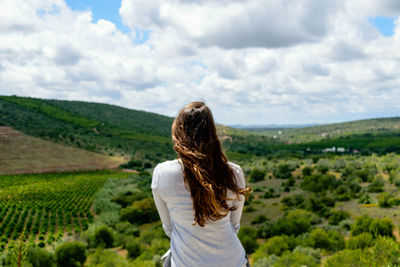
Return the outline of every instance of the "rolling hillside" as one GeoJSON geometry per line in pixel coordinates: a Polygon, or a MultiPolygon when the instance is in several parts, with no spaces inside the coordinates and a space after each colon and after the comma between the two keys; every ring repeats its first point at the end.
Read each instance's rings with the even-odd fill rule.
{"type": "Polygon", "coordinates": [[[171,158],[174,154],[171,144],[170,129],[172,118],[142,111],[131,110],[106,104],[101,104],[77,101],[63,101],[11,96],[0,96],[0,125],[5,125],[29,135],[50,141],[109,155],[143,158],[150,160],[171,158]]]}
{"type": "MultiPolygon", "coordinates": [[[[35,137],[48,141],[109,156],[123,157],[127,160],[131,159],[140,161],[144,165],[151,166],[167,159],[173,159],[176,155],[172,148],[172,144],[170,134],[173,118],[153,113],[134,110],[107,104],[76,101],[52,100],[26,97],[8,96],[0,96],[0,125],[8,126],[27,135],[35,137]]],[[[282,155],[295,154],[301,157],[311,153],[321,153],[324,148],[331,147],[344,147],[349,152],[357,150],[367,153],[376,152],[380,154],[384,153],[400,151],[400,118],[388,118],[384,119],[374,119],[301,128],[279,129],[237,129],[221,125],[217,126],[221,136],[227,136],[232,137],[222,142],[230,159],[250,158],[269,155],[282,155]]]]}
{"type": "Polygon", "coordinates": [[[250,131],[255,134],[263,135],[271,137],[275,137],[290,143],[300,143],[317,141],[327,139],[333,139],[342,137],[367,135],[368,136],[395,135],[400,133],[400,117],[394,117],[392,118],[379,118],[363,120],[359,120],[347,122],[321,125],[308,127],[290,128],[282,128],[278,127],[274,128],[244,128],[245,130],[250,131]]]}
{"type": "Polygon", "coordinates": [[[127,159],[120,157],[103,155],[85,150],[58,144],[38,138],[26,135],[9,127],[4,126],[0,126],[0,174],[34,173],[38,172],[90,170],[95,169],[116,168],[127,159]]]}

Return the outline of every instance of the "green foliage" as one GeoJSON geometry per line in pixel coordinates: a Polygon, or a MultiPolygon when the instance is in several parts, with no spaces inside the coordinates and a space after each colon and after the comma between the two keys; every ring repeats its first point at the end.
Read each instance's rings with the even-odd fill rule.
{"type": "Polygon", "coordinates": [[[95,247],[101,247],[108,248],[113,246],[114,238],[114,234],[112,229],[106,226],[101,226],[97,228],[96,227],[93,238],[95,247]]]}
{"type": "Polygon", "coordinates": [[[392,197],[392,195],[386,192],[382,192],[378,197],[378,203],[379,207],[386,208],[388,208],[392,206],[390,201],[392,197]]]}
{"type": "Polygon", "coordinates": [[[260,258],[256,261],[255,262],[253,266],[256,267],[273,267],[276,262],[276,261],[280,258],[275,255],[271,255],[269,256],[265,256],[267,257],[260,258]]]}
{"type": "Polygon", "coordinates": [[[290,266],[297,267],[301,267],[305,266],[310,267],[315,267],[320,266],[320,260],[321,256],[318,250],[315,250],[311,248],[307,248],[297,247],[296,249],[291,252],[288,251],[284,252],[282,256],[277,260],[273,266],[276,267],[285,267],[290,266]]]}
{"type": "Polygon", "coordinates": [[[272,233],[276,235],[294,235],[296,236],[309,231],[311,227],[310,218],[312,217],[308,211],[302,210],[292,210],[287,213],[283,218],[279,218],[274,225],[272,229],[272,233]]]}
{"type": "Polygon", "coordinates": [[[120,218],[124,221],[124,220],[128,221],[133,224],[142,224],[156,221],[159,217],[158,216],[157,209],[154,202],[152,198],[147,198],[137,201],[136,201],[130,206],[126,208],[121,210],[120,218]]]}
{"type": "Polygon", "coordinates": [[[384,188],[384,182],[382,178],[378,176],[373,180],[373,181],[368,187],[368,192],[372,192],[379,193],[384,191],[383,186],[384,188]]]}
{"type": "Polygon", "coordinates": [[[278,193],[276,193],[275,189],[271,187],[268,187],[266,191],[263,195],[263,198],[273,198],[278,197],[281,195],[278,193]]]}
{"type": "Polygon", "coordinates": [[[257,168],[253,168],[250,174],[250,180],[248,181],[252,182],[256,182],[261,181],[265,179],[265,175],[266,175],[265,171],[261,170],[257,168]]]}
{"type": "Polygon", "coordinates": [[[257,239],[257,231],[253,228],[242,226],[239,231],[238,236],[247,254],[251,254],[252,253],[258,248],[257,239]]]}
{"type": "Polygon", "coordinates": [[[314,192],[320,192],[330,190],[332,190],[336,188],[338,184],[337,180],[334,175],[322,174],[315,174],[313,175],[304,177],[304,178],[301,184],[301,188],[307,191],[314,192]]]}
{"type": "Polygon", "coordinates": [[[353,237],[362,233],[369,233],[375,237],[375,238],[379,236],[384,236],[393,237],[393,233],[394,225],[391,220],[387,218],[379,219],[380,218],[373,219],[368,216],[369,215],[364,214],[363,216],[357,217],[356,216],[355,221],[352,226],[351,233],[353,237]]]}
{"type": "Polygon", "coordinates": [[[362,233],[369,233],[370,226],[372,222],[373,219],[366,214],[363,215],[358,217],[356,217],[354,222],[351,228],[351,235],[354,236],[358,235],[362,233]]]}
{"type": "Polygon", "coordinates": [[[376,219],[372,220],[371,225],[370,223],[369,231],[374,237],[383,236],[393,237],[393,233],[394,225],[390,219],[388,218],[384,218],[382,219],[376,219]]]}
{"type": "Polygon", "coordinates": [[[330,267],[342,266],[345,267],[353,267],[376,266],[399,266],[400,262],[400,248],[399,243],[390,238],[385,237],[383,238],[378,238],[376,241],[374,246],[370,249],[366,249],[344,250],[339,252],[328,258],[325,266],[330,267]]]}
{"type": "Polygon", "coordinates": [[[273,170],[273,174],[275,178],[279,178],[288,179],[292,177],[292,173],[290,173],[294,170],[293,167],[286,163],[280,163],[282,164],[278,164],[273,170]]]}
{"type": "Polygon", "coordinates": [[[355,250],[343,250],[336,253],[332,256],[327,259],[325,266],[328,267],[335,267],[339,266],[344,267],[362,267],[366,266],[365,263],[361,262],[363,251],[359,249],[355,250]]]}
{"type": "Polygon", "coordinates": [[[313,169],[311,167],[307,166],[302,169],[302,174],[304,178],[304,176],[308,176],[312,175],[313,169]]]}
{"type": "Polygon", "coordinates": [[[51,267],[55,265],[55,263],[53,255],[48,251],[46,249],[33,246],[28,247],[27,260],[31,265],[32,263],[32,267],[51,267]]]}
{"type": "Polygon", "coordinates": [[[349,249],[355,250],[356,249],[363,249],[372,246],[374,242],[373,236],[369,233],[362,233],[356,236],[352,236],[348,239],[346,243],[346,247],[349,249]]]}
{"type": "Polygon", "coordinates": [[[362,194],[358,201],[360,203],[365,204],[369,204],[374,203],[374,201],[370,195],[365,193],[363,194],[362,194]]]}
{"type": "Polygon", "coordinates": [[[315,228],[310,234],[307,242],[314,248],[318,248],[330,251],[335,251],[342,250],[345,246],[345,242],[343,236],[338,232],[339,231],[331,230],[327,232],[321,228],[315,228]]]}
{"type": "Polygon", "coordinates": [[[262,215],[259,215],[251,221],[251,223],[252,225],[257,224],[263,223],[267,221],[268,219],[264,214],[260,214],[262,215]]]}
{"type": "Polygon", "coordinates": [[[93,267],[128,267],[132,266],[128,263],[128,261],[123,258],[113,251],[101,249],[102,248],[98,248],[94,253],[89,256],[87,260],[85,265],[93,267]]]}
{"type": "Polygon", "coordinates": [[[131,238],[131,239],[128,240],[126,244],[126,248],[128,252],[128,257],[133,259],[138,257],[139,255],[140,257],[141,251],[142,250],[139,241],[136,239],[131,238]]]}
{"type": "Polygon", "coordinates": [[[342,221],[346,219],[350,218],[350,214],[348,212],[341,210],[333,210],[329,218],[329,224],[336,225],[337,225],[342,221]]]}
{"type": "Polygon", "coordinates": [[[285,236],[275,236],[270,238],[255,251],[253,255],[253,261],[256,262],[260,259],[265,257],[271,255],[281,256],[285,251],[289,250],[289,241],[290,243],[289,237],[285,236]]]}
{"type": "Polygon", "coordinates": [[[60,245],[56,248],[55,253],[56,262],[58,266],[69,267],[75,267],[82,266],[86,259],[86,245],[80,242],[74,241],[72,242],[66,242],[60,245]]]}

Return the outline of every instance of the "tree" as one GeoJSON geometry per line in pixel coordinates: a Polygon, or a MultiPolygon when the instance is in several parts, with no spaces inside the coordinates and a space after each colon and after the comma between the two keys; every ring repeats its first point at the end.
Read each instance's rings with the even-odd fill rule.
{"type": "Polygon", "coordinates": [[[62,244],[57,247],[55,251],[55,255],[56,261],[59,266],[68,267],[77,267],[82,266],[86,259],[86,249],[85,244],[84,244],[80,242],[75,241],[71,242],[67,242],[62,244]]]}
{"type": "Polygon", "coordinates": [[[101,247],[108,248],[112,247],[114,241],[114,237],[113,230],[110,228],[106,226],[101,226],[97,228],[96,227],[93,238],[95,247],[101,247]]]}
{"type": "Polygon", "coordinates": [[[266,174],[265,171],[261,170],[257,168],[256,168],[252,169],[252,170],[250,174],[250,180],[248,181],[252,182],[256,182],[264,180],[266,174]]]}
{"type": "Polygon", "coordinates": [[[293,170],[290,165],[285,163],[281,163],[280,165],[279,163],[277,167],[273,169],[273,174],[275,178],[279,178],[288,179],[293,176],[292,175],[291,171],[293,170]]]}

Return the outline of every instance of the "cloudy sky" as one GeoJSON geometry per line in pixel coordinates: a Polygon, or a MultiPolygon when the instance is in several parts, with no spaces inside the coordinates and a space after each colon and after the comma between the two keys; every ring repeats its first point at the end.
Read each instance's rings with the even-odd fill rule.
{"type": "Polygon", "coordinates": [[[72,100],[80,100],[107,103],[174,116],[183,105],[193,100],[203,100],[211,107],[217,122],[227,124],[293,124],[339,122],[366,118],[400,116],[400,1],[396,0],[213,0],[124,0],[120,1],[98,0],[0,0],[0,95],[13,95],[72,100]]]}

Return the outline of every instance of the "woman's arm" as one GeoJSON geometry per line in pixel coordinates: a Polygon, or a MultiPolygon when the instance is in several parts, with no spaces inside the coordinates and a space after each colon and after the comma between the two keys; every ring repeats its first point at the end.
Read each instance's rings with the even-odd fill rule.
{"type": "Polygon", "coordinates": [[[158,182],[159,176],[158,170],[157,166],[156,166],[153,172],[152,182],[151,185],[153,197],[156,206],[162,223],[163,228],[167,236],[170,237],[172,229],[168,208],[166,203],[162,198],[159,192],[158,182]]]}
{"type": "MultiPolygon", "coordinates": [[[[233,206],[237,206],[237,210],[231,211],[230,218],[231,223],[235,233],[238,234],[240,227],[240,221],[242,213],[245,200],[245,198],[243,195],[239,195],[239,199],[237,199],[233,202],[233,206]]],[[[234,168],[235,177],[239,188],[245,188],[245,180],[243,172],[241,168],[237,165],[234,168]]]]}

